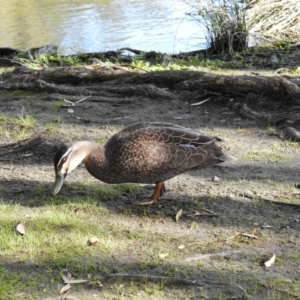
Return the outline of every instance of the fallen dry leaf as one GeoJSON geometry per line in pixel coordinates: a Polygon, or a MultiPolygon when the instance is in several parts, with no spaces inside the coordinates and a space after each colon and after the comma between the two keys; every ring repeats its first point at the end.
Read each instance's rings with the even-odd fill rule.
{"type": "Polygon", "coordinates": [[[169,255],[169,253],[161,253],[163,254],[159,254],[159,258],[163,259],[164,258],[168,257],[169,255]]]}
{"type": "Polygon", "coordinates": [[[90,247],[91,246],[93,245],[93,246],[97,244],[99,242],[99,238],[95,237],[93,237],[89,239],[87,243],[90,247]]]}
{"type": "Polygon", "coordinates": [[[71,283],[74,284],[79,283],[83,283],[89,281],[86,279],[75,279],[65,276],[61,277],[63,278],[64,283],[71,284],[71,283]]]}
{"type": "Polygon", "coordinates": [[[213,182],[220,182],[221,180],[222,179],[216,176],[215,175],[212,179],[213,182]]]}
{"type": "Polygon", "coordinates": [[[60,291],[60,294],[63,294],[69,291],[72,287],[70,283],[69,283],[65,285],[64,285],[60,291]]]}
{"type": "Polygon", "coordinates": [[[182,214],[182,209],[181,209],[177,212],[176,216],[175,220],[176,218],[176,222],[178,222],[182,214]]]}
{"type": "Polygon", "coordinates": [[[19,222],[16,227],[15,230],[16,228],[16,232],[22,235],[25,235],[26,234],[25,227],[22,223],[19,222]]]}
{"type": "Polygon", "coordinates": [[[270,266],[275,262],[276,256],[274,252],[272,256],[268,261],[267,261],[264,263],[265,267],[270,268],[268,267],[272,267],[270,266]]]}

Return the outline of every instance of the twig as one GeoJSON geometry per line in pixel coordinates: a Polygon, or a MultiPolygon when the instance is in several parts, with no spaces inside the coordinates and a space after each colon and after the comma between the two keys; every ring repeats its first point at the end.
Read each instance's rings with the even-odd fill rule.
{"type": "Polygon", "coordinates": [[[241,232],[237,232],[237,233],[232,236],[231,236],[226,239],[226,243],[230,242],[228,241],[236,237],[241,235],[241,232]]]}
{"type": "Polygon", "coordinates": [[[239,253],[242,251],[240,250],[234,250],[232,251],[225,251],[217,253],[207,254],[202,254],[191,257],[189,257],[183,260],[182,262],[190,262],[200,260],[210,259],[212,257],[223,257],[228,256],[232,254],[239,253]]]}
{"type": "Polygon", "coordinates": [[[196,103],[191,104],[190,106],[196,106],[201,105],[210,100],[212,98],[208,98],[204,100],[196,103]]]}
{"type": "Polygon", "coordinates": [[[217,214],[207,209],[203,208],[202,209],[202,210],[208,213],[213,215],[217,215],[217,214]]]}
{"type": "Polygon", "coordinates": [[[156,281],[165,281],[175,283],[179,283],[189,285],[201,285],[197,281],[184,279],[185,278],[180,278],[164,276],[145,275],[131,274],[118,273],[114,274],[111,274],[103,280],[107,281],[111,279],[118,278],[130,280],[145,281],[145,280],[156,281]]]}
{"type": "Polygon", "coordinates": [[[249,238],[258,239],[258,237],[252,234],[245,233],[241,233],[241,236],[248,237],[249,238]]]}
{"type": "Polygon", "coordinates": [[[80,103],[91,97],[91,95],[87,96],[75,102],[67,100],[64,98],[63,100],[67,103],[71,104],[71,106],[74,106],[78,103],[80,103]]]}
{"type": "Polygon", "coordinates": [[[235,235],[231,236],[230,237],[226,239],[226,243],[230,242],[228,241],[238,236],[242,236],[250,238],[258,239],[258,237],[252,234],[245,233],[239,232],[238,231],[235,235]]]}
{"type": "Polygon", "coordinates": [[[223,257],[231,255],[232,254],[239,253],[243,250],[233,250],[231,251],[225,251],[217,253],[207,254],[201,254],[190,257],[187,257],[186,259],[179,261],[175,261],[164,264],[157,267],[151,270],[151,274],[152,273],[158,272],[167,267],[169,267],[175,265],[182,264],[180,263],[192,262],[200,260],[204,260],[209,259],[212,257],[223,257]]]}
{"type": "Polygon", "coordinates": [[[280,201],[278,201],[270,199],[263,198],[259,196],[253,196],[247,193],[239,193],[238,196],[244,197],[255,200],[260,200],[268,202],[275,204],[285,205],[287,206],[298,207],[299,209],[300,205],[300,204],[292,203],[288,203],[280,201]]]}
{"type": "Polygon", "coordinates": [[[67,100],[64,98],[63,100],[68,103],[69,103],[73,106],[75,106],[75,103],[71,101],[67,100]]]}
{"type": "Polygon", "coordinates": [[[80,103],[91,97],[91,95],[89,96],[87,96],[75,102],[76,103],[80,103]]]}
{"type": "Polygon", "coordinates": [[[250,297],[244,288],[243,288],[239,285],[233,282],[234,283],[231,283],[235,285],[245,293],[246,299],[252,299],[250,297]]]}
{"type": "Polygon", "coordinates": [[[207,209],[203,208],[201,208],[201,211],[197,211],[197,209],[193,215],[188,215],[191,216],[210,216],[208,217],[218,216],[217,214],[207,209]]]}

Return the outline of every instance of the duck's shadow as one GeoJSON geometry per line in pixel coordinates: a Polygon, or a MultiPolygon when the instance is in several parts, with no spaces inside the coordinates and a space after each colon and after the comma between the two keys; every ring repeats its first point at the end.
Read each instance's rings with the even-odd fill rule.
{"type": "Polygon", "coordinates": [[[127,216],[147,218],[163,221],[166,220],[186,224],[187,228],[194,223],[208,223],[213,226],[221,226],[226,227],[237,226],[241,228],[251,228],[258,224],[284,224],[284,226],[298,227],[300,231],[300,223],[294,223],[299,216],[300,208],[281,204],[277,204],[242,198],[229,197],[221,196],[215,197],[205,194],[197,196],[179,195],[171,191],[167,192],[157,203],[145,206],[137,205],[139,201],[144,200],[151,195],[152,187],[147,186],[143,186],[136,188],[129,186],[122,191],[118,185],[112,185],[100,184],[95,188],[90,188],[90,185],[84,184],[66,184],[63,189],[57,196],[53,197],[49,194],[52,183],[41,184],[33,181],[13,181],[0,181],[1,186],[0,195],[2,199],[2,203],[13,204],[18,204],[22,206],[33,207],[52,205],[65,205],[65,203],[72,203],[75,210],[81,205],[91,204],[93,206],[103,207],[111,213],[127,216]],[[181,209],[181,214],[178,218],[178,213],[181,209]]]}

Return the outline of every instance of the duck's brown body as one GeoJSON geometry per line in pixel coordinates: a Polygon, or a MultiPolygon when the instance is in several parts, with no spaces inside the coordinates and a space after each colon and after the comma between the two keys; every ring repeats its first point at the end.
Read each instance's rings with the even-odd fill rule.
{"type": "Polygon", "coordinates": [[[232,157],[223,153],[220,147],[214,143],[221,140],[184,127],[168,123],[138,123],[124,129],[112,137],[104,147],[92,142],[77,142],[63,149],[57,153],[54,162],[56,169],[56,173],[61,169],[64,176],[73,169],[69,167],[72,159],[77,160],[76,155],[79,157],[77,166],[83,160],[89,173],[98,179],[107,183],[122,183],[126,182],[145,183],[156,183],[156,190],[152,198],[153,202],[157,201],[163,192],[164,186],[163,182],[181,173],[194,169],[200,169],[210,167],[216,164],[232,159],[232,157]]]}

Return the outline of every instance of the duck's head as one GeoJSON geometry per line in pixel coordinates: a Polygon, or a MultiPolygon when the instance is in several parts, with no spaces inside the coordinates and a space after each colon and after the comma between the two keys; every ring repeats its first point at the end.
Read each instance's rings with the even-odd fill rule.
{"type": "Polygon", "coordinates": [[[53,196],[57,194],[60,190],[64,182],[65,177],[80,164],[87,155],[88,155],[87,150],[89,142],[81,141],[82,142],[77,142],[70,144],[61,146],[54,156],[54,164],[56,177],[54,185],[51,192],[53,196]]]}

